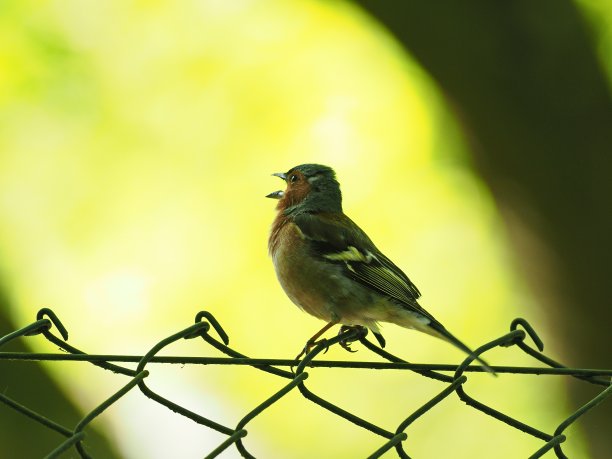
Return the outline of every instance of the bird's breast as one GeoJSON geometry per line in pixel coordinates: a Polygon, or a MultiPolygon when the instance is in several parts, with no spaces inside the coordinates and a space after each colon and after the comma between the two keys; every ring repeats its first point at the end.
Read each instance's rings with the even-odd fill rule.
{"type": "Polygon", "coordinates": [[[330,295],[331,292],[341,293],[338,284],[339,277],[334,272],[334,268],[329,266],[312,256],[308,242],[298,227],[289,220],[278,226],[273,226],[269,243],[270,252],[278,279],[283,289],[292,302],[308,313],[326,321],[336,320],[334,315],[333,300],[330,295]]]}

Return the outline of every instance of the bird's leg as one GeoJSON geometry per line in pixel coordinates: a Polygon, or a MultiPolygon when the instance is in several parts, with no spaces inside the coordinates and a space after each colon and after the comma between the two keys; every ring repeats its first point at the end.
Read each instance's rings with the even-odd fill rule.
{"type": "Polygon", "coordinates": [[[306,344],[302,350],[298,355],[295,360],[299,360],[302,356],[306,354],[318,343],[317,339],[328,330],[339,323],[335,321],[333,321],[328,323],[320,330],[307,341],[306,344]]]}

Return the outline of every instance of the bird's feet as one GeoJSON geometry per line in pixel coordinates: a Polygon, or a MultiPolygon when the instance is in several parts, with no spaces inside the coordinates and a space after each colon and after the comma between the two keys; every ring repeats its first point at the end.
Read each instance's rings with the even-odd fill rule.
{"type": "MultiPolygon", "coordinates": [[[[366,327],[359,325],[342,325],[338,333],[340,335],[351,330],[357,330],[358,334],[352,337],[343,339],[339,341],[340,346],[347,351],[352,353],[357,352],[349,346],[354,342],[363,338],[367,335],[368,331],[366,327]]],[[[298,361],[307,354],[317,345],[321,343],[325,344],[324,354],[328,351],[329,347],[325,339],[318,339],[326,330],[336,324],[336,322],[332,322],[328,324],[321,330],[307,341],[304,347],[294,360],[298,361]]],[[[385,348],[385,340],[381,334],[373,331],[374,335],[381,347],[385,348]]]]}
{"type": "MultiPolygon", "coordinates": [[[[318,340],[311,338],[306,343],[304,347],[300,353],[296,356],[295,360],[298,361],[304,356],[310,352],[316,345],[322,342],[324,343],[328,340],[322,339],[318,340]]],[[[329,347],[326,343],[324,354],[328,351],[329,347]]]]}
{"type": "MultiPolygon", "coordinates": [[[[326,340],[318,340],[318,338],[326,332],[330,328],[337,324],[337,322],[333,321],[328,323],[320,330],[313,336],[309,339],[300,354],[296,357],[296,361],[299,361],[300,358],[308,353],[315,346],[321,342],[326,340]]],[[[328,346],[326,346],[325,352],[327,352],[328,346]]]]}
{"type": "Polygon", "coordinates": [[[352,353],[357,352],[356,350],[351,349],[350,344],[366,336],[368,331],[367,328],[360,325],[342,325],[338,333],[340,335],[349,331],[353,330],[357,330],[359,333],[355,337],[347,338],[340,340],[339,343],[342,348],[352,353]]]}
{"type": "MultiPolygon", "coordinates": [[[[346,325],[342,325],[337,335],[340,335],[351,330],[359,330],[359,334],[355,337],[348,339],[342,339],[339,343],[342,348],[352,353],[357,352],[349,346],[353,342],[358,340],[367,334],[367,328],[359,325],[350,326],[346,325]]],[[[323,353],[325,353],[330,349],[326,339],[322,339],[318,340],[314,337],[309,339],[302,350],[298,355],[295,360],[298,361],[307,354],[317,345],[324,342],[325,346],[323,353]]]]}

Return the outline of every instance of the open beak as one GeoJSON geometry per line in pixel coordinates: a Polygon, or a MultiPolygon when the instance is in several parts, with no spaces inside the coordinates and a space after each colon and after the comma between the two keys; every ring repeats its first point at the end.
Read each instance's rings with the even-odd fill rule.
{"type": "Polygon", "coordinates": [[[279,190],[266,195],[267,198],[277,199],[281,199],[283,197],[284,193],[282,190],[279,190]]]}
{"type": "MultiPolygon", "coordinates": [[[[284,195],[284,191],[280,190],[279,190],[266,195],[267,198],[277,199],[281,199],[284,195]]],[[[274,173],[272,175],[280,178],[284,180],[287,178],[285,173],[274,173]]]]}

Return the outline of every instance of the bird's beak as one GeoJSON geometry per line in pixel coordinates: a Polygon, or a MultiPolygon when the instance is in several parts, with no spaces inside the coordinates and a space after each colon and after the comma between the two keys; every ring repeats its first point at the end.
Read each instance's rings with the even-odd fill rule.
{"type": "MultiPolygon", "coordinates": [[[[266,195],[267,198],[277,199],[281,199],[284,195],[284,191],[280,190],[279,190],[266,195]]],[[[281,178],[281,179],[286,180],[286,174],[284,173],[275,173],[271,175],[281,178]]]]}
{"type": "Polygon", "coordinates": [[[282,190],[279,190],[266,195],[267,198],[277,199],[281,199],[283,197],[284,193],[282,190]]]}

